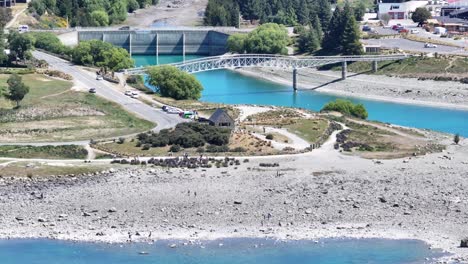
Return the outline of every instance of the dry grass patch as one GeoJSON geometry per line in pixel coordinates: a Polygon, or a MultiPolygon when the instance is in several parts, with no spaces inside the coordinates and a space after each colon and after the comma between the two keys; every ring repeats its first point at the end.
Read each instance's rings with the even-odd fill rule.
{"type": "MultiPolygon", "coordinates": [[[[66,141],[88,140],[92,138],[105,138],[141,132],[153,128],[154,124],[130,114],[118,105],[95,95],[84,92],[73,91],[71,82],[54,79],[36,74],[23,75],[23,80],[30,88],[30,93],[26,95],[19,109],[13,109],[13,104],[5,99],[0,99],[0,140],[6,142],[66,141]]],[[[0,89],[5,89],[8,75],[0,75],[0,89]]]]}
{"type": "Polygon", "coordinates": [[[1,167],[0,174],[1,177],[30,177],[28,178],[44,177],[62,175],[76,175],[92,173],[99,172],[110,168],[110,165],[102,165],[78,164],[51,164],[35,162],[34,163],[28,162],[14,162],[16,163],[11,163],[5,166],[1,167]]]}

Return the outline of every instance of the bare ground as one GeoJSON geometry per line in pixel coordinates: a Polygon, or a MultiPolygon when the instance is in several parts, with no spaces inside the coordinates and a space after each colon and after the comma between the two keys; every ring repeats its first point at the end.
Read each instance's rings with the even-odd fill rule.
{"type": "Polygon", "coordinates": [[[134,14],[129,14],[127,21],[123,23],[133,27],[148,27],[155,23],[160,21],[162,24],[170,26],[195,26],[202,25],[203,19],[204,11],[209,0],[162,0],[158,5],[150,7],[146,9],[137,10],[134,14]]]}

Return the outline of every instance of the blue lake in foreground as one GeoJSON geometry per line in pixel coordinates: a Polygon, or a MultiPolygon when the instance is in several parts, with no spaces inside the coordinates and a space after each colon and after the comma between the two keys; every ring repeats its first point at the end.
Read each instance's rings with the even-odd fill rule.
{"type": "Polygon", "coordinates": [[[86,243],[77,243],[49,240],[0,240],[0,259],[2,264],[107,264],[157,264],[216,264],[304,264],[308,263],[329,264],[362,264],[366,263],[391,264],[406,264],[429,263],[436,258],[442,256],[441,252],[431,251],[425,243],[415,240],[351,239],[325,239],[315,243],[311,241],[302,241],[280,242],[272,240],[248,239],[226,239],[207,242],[203,242],[203,246],[199,245],[179,246],[175,248],[169,248],[170,241],[160,241],[152,245],[140,243],[134,244],[115,245],[86,243]],[[149,255],[140,255],[144,251],[149,255]]]}
{"type": "MultiPolygon", "coordinates": [[[[340,98],[345,98],[365,105],[369,113],[369,119],[383,122],[412,127],[430,129],[443,132],[458,133],[464,136],[468,136],[468,111],[456,110],[443,108],[412,105],[362,99],[353,97],[347,98],[314,91],[299,91],[293,94],[291,86],[278,84],[247,76],[228,70],[219,70],[207,72],[197,73],[196,76],[204,86],[204,90],[202,94],[202,101],[232,104],[253,104],[298,107],[318,111],[328,102],[340,98]]],[[[137,66],[156,65],[156,56],[134,56],[137,66]]],[[[160,56],[160,64],[182,61],[182,56],[160,56]]],[[[201,57],[200,56],[186,56],[187,60],[201,57]]]]}

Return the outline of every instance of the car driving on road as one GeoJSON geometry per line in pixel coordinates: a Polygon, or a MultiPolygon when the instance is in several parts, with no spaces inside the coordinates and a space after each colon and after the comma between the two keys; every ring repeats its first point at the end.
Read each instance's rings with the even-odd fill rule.
{"type": "Polygon", "coordinates": [[[89,91],[89,93],[96,93],[96,88],[90,88],[89,91]]]}
{"type": "Polygon", "coordinates": [[[425,43],[424,46],[426,48],[437,48],[437,45],[430,43],[425,43]]]}

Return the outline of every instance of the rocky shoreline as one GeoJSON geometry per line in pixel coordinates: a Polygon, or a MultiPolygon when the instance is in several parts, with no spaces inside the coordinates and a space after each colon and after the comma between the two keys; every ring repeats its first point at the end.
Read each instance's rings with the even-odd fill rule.
{"type": "MultiPolygon", "coordinates": [[[[327,71],[318,71],[314,69],[300,69],[298,76],[298,88],[305,90],[313,90],[320,92],[343,96],[355,97],[381,101],[435,107],[463,110],[468,110],[468,85],[457,82],[447,81],[420,80],[413,78],[404,78],[392,77],[381,75],[368,75],[364,74],[348,73],[348,79],[341,82],[341,72],[327,71]]],[[[235,69],[238,73],[286,85],[292,85],[292,70],[280,70],[265,68],[245,68],[243,69],[235,69]]]]}
{"type": "Polygon", "coordinates": [[[468,202],[465,197],[468,186],[468,143],[465,139],[460,146],[450,145],[446,152],[407,159],[377,161],[364,159],[339,153],[328,144],[309,153],[271,157],[256,157],[230,168],[166,169],[151,166],[126,168],[119,165],[103,174],[80,177],[56,177],[47,179],[11,178],[0,177],[0,238],[45,238],[103,242],[145,242],[161,239],[197,240],[236,237],[273,237],[283,239],[310,239],[339,237],[366,238],[417,239],[425,241],[433,248],[440,248],[454,254],[448,258],[468,261],[468,248],[459,248],[461,239],[467,236],[468,202]],[[261,167],[260,163],[278,163],[279,167],[261,167]]]}

